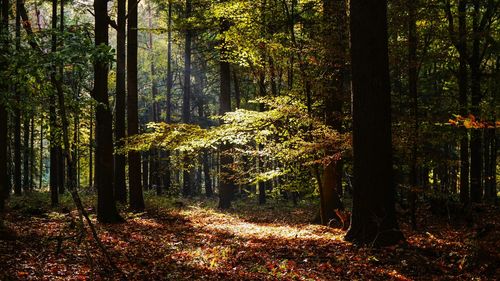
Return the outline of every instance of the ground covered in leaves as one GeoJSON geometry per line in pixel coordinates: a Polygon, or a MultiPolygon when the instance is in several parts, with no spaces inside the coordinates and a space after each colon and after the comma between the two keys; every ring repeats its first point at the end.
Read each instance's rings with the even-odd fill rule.
{"type": "MultiPolygon", "coordinates": [[[[500,230],[500,209],[478,205],[474,212],[474,224],[463,222],[458,218],[432,216],[426,209],[421,210],[418,231],[412,231],[406,224],[401,223],[407,242],[397,246],[379,249],[355,246],[342,240],[343,230],[310,224],[315,212],[314,205],[304,203],[296,207],[282,203],[263,206],[240,202],[230,211],[222,212],[214,208],[215,200],[177,202],[171,199],[148,196],[148,210],[140,214],[123,213],[127,222],[120,224],[96,224],[99,236],[119,270],[113,270],[89,235],[79,238],[76,212],[67,207],[51,208],[43,200],[49,197],[36,194],[26,198],[12,199],[4,219],[5,228],[13,232],[0,234],[0,280],[493,280],[500,275],[500,230]]],[[[90,198],[86,205],[91,207],[90,198]]]]}

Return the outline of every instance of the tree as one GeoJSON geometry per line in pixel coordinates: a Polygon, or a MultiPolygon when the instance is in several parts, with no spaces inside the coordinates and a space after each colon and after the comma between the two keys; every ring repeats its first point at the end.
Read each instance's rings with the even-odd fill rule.
{"type": "MultiPolygon", "coordinates": [[[[0,154],[0,212],[4,211],[4,204],[9,191],[7,172],[7,164],[9,161],[7,150],[8,134],[8,123],[7,100],[5,97],[7,96],[8,86],[4,81],[0,81],[0,154]]],[[[1,0],[0,29],[0,50],[7,55],[9,46],[8,33],[9,0],[1,0]]],[[[3,61],[6,57],[1,57],[0,66],[0,71],[4,71],[7,63],[3,61]]]]}
{"type": "MultiPolygon", "coordinates": [[[[51,194],[51,203],[53,206],[58,205],[59,183],[59,177],[58,175],[59,171],[58,167],[59,165],[59,155],[57,135],[57,121],[56,102],[55,93],[51,93],[49,99],[50,138],[50,182],[49,182],[51,194]]],[[[53,29],[51,44],[51,51],[52,53],[56,52],[57,44],[57,37],[56,33],[57,25],[57,0],[52,0],[52,31],[53,29]]],[[[54,85],[57,83],[56,78],[56,70],[54,66],[50,72],[51,82],[54,85]]],[[[53,92],[56,90],[54,86],[53,92]]]]}
{"type": "MultiPolygon", "coordinates": [[[[324,80],[324,94],[326,123],[339,132],[342,130],[342,106],[344,99],[344,81],[346,73],[347,47],[348,42],[346,4],[344,0],[336,1],[323,1],[324,40],[325,56],[325,68],[326,76],[324,80]]],[[[337,216],[335,210],[342,210],[344,207],[340,199],[340,195],[342,191],[342,165],[341,158],[330,162],[324,169],[320,189],[320,213],[321,223],[326,225],[332,220],[342,221],[342,218],[337,216]]]]}
{"type": "MultiPolygon", "coordinates": [[[[138,2],[134,0],[128,0],[128,19],[127,34],[128,38],[127,53],[127,119],[128,127],[127,125],[128,136],[131,137],[139,133],[138,106],[138,89],[137,66],[137,40],[138,32],[137,28],[138,16],[138,2]]],[[[144,203],[141,179],[141,158],[138,152],[131,151],[128,155],[129,169],[129,195],[130,209],[134,211],[140,212],[144,210],[144,203]]]]}
{"type": "MultiPolygon", "coordinates": [[[[220,87],[219,110],[219,116],[231,111],[231,89],[230,82],[231,78],[230,69],[230,64],[228,61],[228,55],[224,40],[221,43],[222,47],[221,47],[219,67],[220,75],[220,87]]],[[[234,191],[234,186],[228,178],[230,176],[231,170],[228,166],[231,164],[232,160],[230,156],[225,154],[225,150],[229,149],[228,145],[223,145],[220,156],[221,174],[222,179],[219,185],[219,208],[224,209],[229,209],[231,206],[231,202],[234,191]]],[[[229,28],[229,21],[225,18],[221,18],[221,33],[224,34],[229,28]]]]}
{"type": "MultiPolygon", "coordinates": [[[[117,5],[117,40],[116,45],[117,55],[116,86],[116,97],[115,120],[115,142],[119,145],[123,144],[122,140],[125,136],[125,128],[126,84],[125,70],[126,64],[126,14],[126,0],[118,0],[117,5]]],[[[114,191],[116,200],[123,203],[126,202],[126,155],[116,153],[114,156],[115,168],[115,191],[114,191]]]]}
{"type": "MultiPolygon", "coordinates": [[[[184,67],[184,75],[182,113],[182,123],[190,123],[190,113],[191,105],[190,107],[191,93],[191,51],[192,31],[188,25],[185,31],[184,67]]],[[[192,195],[191,184],[190,179],[191,175],[190,170],[186,169],[183,172],[183,183],[182,192],[183,196],[188,196],[192,195]]],[[[192,12],[192,5],[191,0],[186,0],[185,14],[186,24],[187,25],[192,12]]]]}
{"type": "Polygon", "coordinates": [[[345,240],[363,244],[371,244],[381,246],[394,244],[403,239],[396,220],[395,207],[395,195],[392,169],[391,124],[390,91],[388,60],[387,25],[387,1],[381,0],[368,2],[359,0],[351,0],[350,5],[350,17],[352,76],[353,127],[354,178],[353,189],[353,207],[350,227],[345,236],[345,240]]]}
{"type": "Polygon", "coordinates": [[[108,49],[108,25],[107,0],[94,0],[95,22],[95,44],[99,51],[105,53],[94,60],[94,85],[93,96],[97,103],[96,106],[96,171],[98,171],[96,177],[98,196],[97,217],[100,222],[110,223],[120,221],[121,219],[116,208],[115,200],[113,192],[113,174],[114,170],[113,159],[112,116],[108,98],[108,62],[106,57],[108,49]]]}
{"type": "MultiPolygon", "coordinates": [[[[14,195],[21,195],[22,191],[21,156],[21,92],[20,85],[16,85],[15,94],[14,115],[14,195]]],[[[16,1],[15,28],[15,34],[16,38],[15,43],[16,47],[16,51],[20,52],[21,44],[20,33],[21,25],[20,10],[19,12],[20,1],[18,0],[16,1]]]]}

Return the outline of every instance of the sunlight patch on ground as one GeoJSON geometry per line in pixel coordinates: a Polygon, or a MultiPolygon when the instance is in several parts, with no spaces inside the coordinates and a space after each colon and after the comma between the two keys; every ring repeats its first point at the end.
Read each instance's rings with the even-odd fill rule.
{"type": "Polygon", "coordinates": [[[189,210],[183,211],[183,215],[191,218],[193,226],[205,229],[211,231],[228,233],[243,238],[264,239],[268,238],[283,239],[296,239],[319,240],[325,240],[323,239],[342,241],[343,231],[322,226],[316,225],[288,225],[284,223],[255,223],[246,221],[233,215],[221,213],[214,210],[209,210],[192,206],[189,210]]]}

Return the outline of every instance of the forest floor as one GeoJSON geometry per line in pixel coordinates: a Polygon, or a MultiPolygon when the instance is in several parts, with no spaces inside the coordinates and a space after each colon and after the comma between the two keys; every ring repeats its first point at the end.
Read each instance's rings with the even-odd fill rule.
{"type": "MultiPolygon", "coordinates": [[[[0,280],[494,280],[500,276],[500,208],[477,206],[474,213],[477,223],[468,226],[456,217],[435,217],[424,207],[419,213],[419,229],[413,232],[406,223],[401,223],[407,242],[393,247],[382,248],[358,247],[342,240],[345,232],[339,229],[310,224],[316,209],[312,204],[301,203],[297,208],[285,203],[256,206],[248,202],[238,202],[231,211],[223,212],[216,209],[214,200],[176,202],[162,197],[147,196],[147,209],[145,213],[134,214],[123,212],[126,222],[119,224],[96,224],[100,238],[121,273],[113,270],[89,235],[80,242],[76,237],[76,211],[70,211],[68,197],[60,208],[51,208],[46,204],[48,196],[36,194],[30,196],[11,199],[3,224],[14,233],[0,238],[0,280]]],[[[86,198],[88,207],[92,199],[86,198]]]]}

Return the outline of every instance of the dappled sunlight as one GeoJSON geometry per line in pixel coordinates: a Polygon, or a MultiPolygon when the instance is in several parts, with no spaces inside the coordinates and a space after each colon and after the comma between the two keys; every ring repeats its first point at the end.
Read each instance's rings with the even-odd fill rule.
{"type": "Polygon", "coordinates": [[[341,241],[344,232],[340,230],[335,230],[322,226],[307,224],[289,225],[285,223],[255,223],[249,222],[237,216],[218,212],[214,210],[208,210],[196,207],[192,207],[180,214],[188,216],[192,222],[194,227],[202,228],[211,231],[222,231],[235,236],[243,238],[250,238],[261,239],[265,238],[284,239],[297,239],[320,240],[326,239],[330,240],[341,241]]]}

